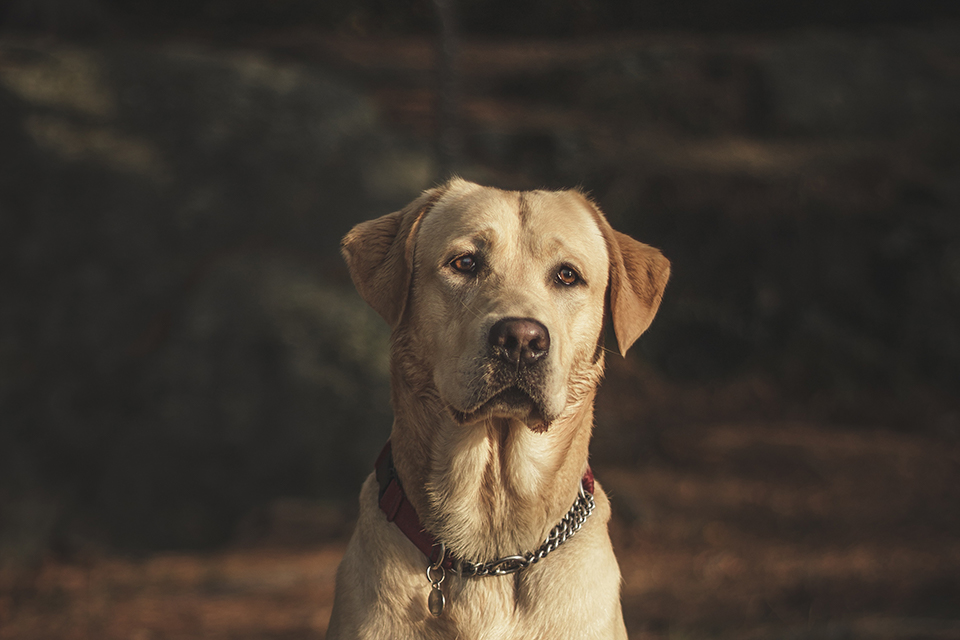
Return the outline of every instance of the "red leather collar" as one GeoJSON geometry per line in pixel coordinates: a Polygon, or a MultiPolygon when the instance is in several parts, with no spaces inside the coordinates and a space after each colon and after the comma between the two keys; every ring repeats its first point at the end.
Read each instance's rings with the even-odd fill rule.
{"type": "MultiPolygon", "coordinates": [[[[379,505],[389,521],[393,522],[426,557],[432,566],[436,561],[441,550],[435,538],[423,529],[418,515],[406,496],[393,465],[391,441],[389,439],[377,459],[375,468],[376,476],[379,486],[379,505]]],[[[582,480],[584,487],[590,494],[594,494],[594,478],[591,468],[588,466],[582,480]]],[[[454,564],[450,554],[445,555],[442,565],[445,569],[451,569],[454,564]]]]}

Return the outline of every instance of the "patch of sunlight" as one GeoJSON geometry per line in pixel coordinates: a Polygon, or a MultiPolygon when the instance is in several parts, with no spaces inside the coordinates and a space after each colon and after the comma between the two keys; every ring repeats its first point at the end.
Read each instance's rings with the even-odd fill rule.
{"type": "Polygon", "coordinates": [[[0,53],[0,84],[35,106],[63,108],[100,118],[111,118],[116,112],[116,97],[104,81],[97,58],[91,54],[76,52],[66,52],[46,57],[40,62],[21,63],[7,58],[0,53]]]}
{"type": "Polygon", "coordinates": [[[367,190],[387,199],[401,200],[414,198],[423,190],[429,187],[438,170],[429,154],[417,150],[394,148],[383,152],[363,165],[363,177],[367,190]]]}
{"type": "Polygon", "coordinates": [[[118,171],[135,173],[159,182],[167,181],[171,174],[154,146],[148,141],[131,136],[122,135],[105,127],[81,126],[58,117],[33,115],[25,119],[24,128],[38,145],[52,151],[68,161],[93,161],[102,163],[118,171]]]}
{"type": "Polygon", "coordinates": [[[291,66],[281,66],[270,62],[254,55],[239,55],[231,61],[233,66],[249,83],[266,87],[279,94],[286,94],[291,92],[303,83],[302,73],[295,67],[291,66]]]}
{"type": "Polygon", "coordinates": [[[821,142],[770,141],[738,136],[728,136],[703,140],[681,139],[660,135],[645,134],[632,141],[633,147],[641,154],[657,162],[671,167],[727,174],[744,174],[765,177],[783,177],[794,173],[812,165],[841,162],[871,153],[871,146],[845,143],[821,142]]]}
{"type": "Polygon", "coordinates": [[[187,47],[176,46],[168,48],[167,52],[171,59],[189,63],[207,65],[211,64],[224,65],[229,69],[237,73],[248,85],[266,88],[277,94],[289,94],[304,84],[304,74],[302,69],[294,65],[280,65],[253,54],[239,53],[216,57],[203,50],[187,47]]]}

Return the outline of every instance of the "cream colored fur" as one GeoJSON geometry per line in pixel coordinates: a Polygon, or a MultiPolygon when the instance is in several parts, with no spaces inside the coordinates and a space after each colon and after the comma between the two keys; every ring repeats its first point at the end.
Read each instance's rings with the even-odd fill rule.
{"type": "MultiPolygon", "coordinates": [[[[391,435],[396,472],[424,527],[459,557],[478,562],[536,550],[574,502],[587,461],[595,392],[603,371],[602,333],[605,316],[610,317],[622,354],[649,325],[659,305],[670,267],[659,251],[612,230],[596,207],[578,192],[505,192],[456,179],[426,193],[401,211],[358,225],[343,239],[343,252],[359,292],[393,328],[391,363],[395,420],[391,435]],[[511,317],[534,318],[548,328],[551,343],[530,402],[507,406],[483,404],[495,388],[488,364],[490,327],[498,320],[511,317]],[[461,255],[475,256],[481,262],[476,274],[465,274],[450,266],[461,255]],[[569,287],[556,280],[562,267],[574,268],[581,280],[569,287]]],[[[327,639],[549,639],[626,638],[619,598],[620,574],[607,531],[611,505],[598,482],[595,492],[596,510],[574,537],[539,563],[509,576],[461,578],[449,571],[442,585],[448,603],[440,618],[429,614],[425,556],[378,509],[378,485],[372,473],[361,490],[359,522],[337,574],[337,589],[327,639]]]]}

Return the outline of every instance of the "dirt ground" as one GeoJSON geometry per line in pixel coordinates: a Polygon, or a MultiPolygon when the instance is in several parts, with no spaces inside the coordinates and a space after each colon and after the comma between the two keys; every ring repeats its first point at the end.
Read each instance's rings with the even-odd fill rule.
{"type": "MultiPolygon", "coordinates": [[[[820,638],[935,639],[960,638],[960,542],[957,506],[960,502],[960,446],[920,436],[802,424],[721,425],[678,430],[663,436],[657,458],[641,465],[597,468],[597,476],[614,498],[615,517],[611,530],[623,573],[622,601],[631,638],[820,638]]],[[[163,554],[137,559],[101,555],[76,564],[49,560],[30,574],[7,575],[0,587],[0,640],[16,639],[319,638],[324,634],[332,603],[335,571],[347,540],[342,538],[305,545],[263,543],[211,553],[163,554]]]]}

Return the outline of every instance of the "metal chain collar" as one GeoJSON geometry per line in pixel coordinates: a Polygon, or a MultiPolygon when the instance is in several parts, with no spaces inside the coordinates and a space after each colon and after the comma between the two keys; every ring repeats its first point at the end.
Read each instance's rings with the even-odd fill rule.
{"type": "MultiPolygon", "coordinates": [[[[580,528],[593,511],[596,505],[593,495],[588,492],[581,481],[579,495],[571,508],[563,518],[551,531],[543,543],[537,550],[521,555],[506,556],[491,561],[478,563],[455,558],[452,559],[453,569],[463,577],[500,576],[515,573],[525,569],[541,560],[573,536],[580,528]]],[[[445,547],[441,546],[441,559],[445,551],[445,547]]]]}

